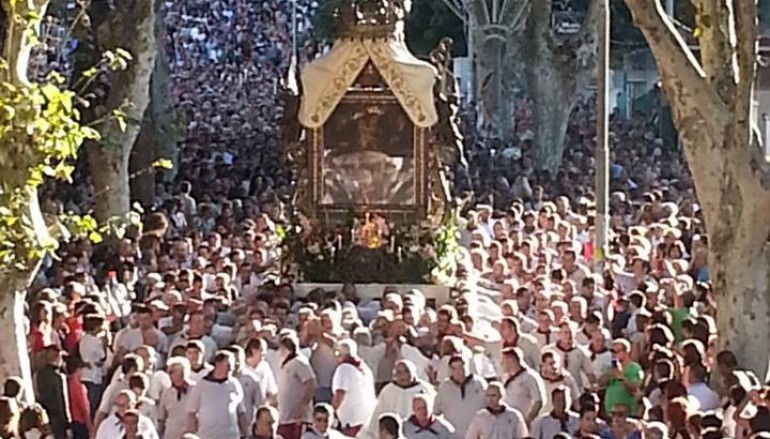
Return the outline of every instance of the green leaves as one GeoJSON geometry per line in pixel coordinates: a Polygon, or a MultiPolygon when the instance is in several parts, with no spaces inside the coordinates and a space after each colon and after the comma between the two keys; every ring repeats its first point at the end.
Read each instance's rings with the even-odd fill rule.
{"type": "MultiPolygon", "coordinates": [[[[50,74],[43,82],[22,85],[0,82],[0,181],[0,265],[22,270],[31,268],[39,258],[58,249],[58,242],[55,237],[40,233],[42,218],[37,202],[32,202],[31,196],[47,178],[70,183],[79,148],[86,139],[95,140],[99,138],[99,132],[80,124],[80,115],[74,105],[75,93],[64,87],[64,78],[57,74],[50,74]]],[[[77,235],[100,241],[101,235],[93,218],[85,217],[75,229],[81,231],[77,235]]],[[[0,59],[0,74],[8,65],[0,59]]],[[[50,221],[56,218],[46,218],[50,221]]]]}
{"type": "Polygon", "coordinates": [[[127,127],[126,120],[126,114],[120,109],[116,109],[114,110],[113,111],[113,117],[119,128],[121,132],[121,133],[125,133],[127,127]]]}
{"type": "Polygon", "coordinates": [[[112,71],[123,71],[127,69],[129,64],[129,61],[133,60],[132,55],[127,51],[123,49],[119,48],[114,51],[105,51],[103,54],[103,60],[107,67],[112,71]]]}
{"type": "Polygon", "coordinates": [[[168,170],[173,168],[173,164],[171,160],[166,158],[162,158],[153,162],[152,166],[155,168],[168,170]]]}

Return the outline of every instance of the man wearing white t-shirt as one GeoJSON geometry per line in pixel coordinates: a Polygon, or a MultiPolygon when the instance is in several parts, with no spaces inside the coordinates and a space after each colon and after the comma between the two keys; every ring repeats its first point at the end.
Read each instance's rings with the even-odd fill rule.
{"type": "Polygon", "coordinates": [[[335,370],[332,381],[332,388],[333,394],[332,405],[337,412],[343,434],[350,437],[356,437],[361,429],[371,416],[377,401],[374,389],[374,382],[373,373],[363,360],[357,354],[357,344],[352,340],[347,339],[339,342],[337,349],[338,359],[340,363],[335,370]]]}
{"type": "MultiPolygon", "coordinates": [[[[125,432],[123,423],[121,420],[126,412],[135,408],[137,401],[136,395],[130,390],[121,390],[112,401],[115,410],[100,423],[96,432],[95,439],[111,439],[124,437],[125,432]]],[[[138,425],[138,429],[142,437],[148,439],[158,439],[158,434],[151,420],[145,416],[139,415],[138,425]]]]}
{"type": "Polygon", "coordinates": [[[235,360],[233,354],[229,352],[218,352],[214,358],[214,368],[212,372],[194,386],[190,395],[187,406],[188,417],[187,432],[195,433],[202,439],[238,439],[248,435],[250,429],[245,418],[242,404],[244,397],[242,386],[232,375],[234,368],[235,360]]]}
{"type": "Polygon", "coordinates": [[[267,344],[264,339],[250,339],[245,349],[246,357],[246,367],[250,369],[256,376],[263,394],[263,399],[275,407],[277,404],[277,399],[278,389],[275,376],[271,367],[264,357],[268,350],[267,344]]]}

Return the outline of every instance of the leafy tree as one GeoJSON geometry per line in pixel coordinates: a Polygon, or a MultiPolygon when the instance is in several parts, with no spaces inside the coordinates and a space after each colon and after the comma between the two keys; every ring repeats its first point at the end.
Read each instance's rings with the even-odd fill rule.
{"type": "MultiPolygon", "coordinates": [[[[27,288],[37,271],[42,258],[57,248],[57,237],[50,233],[38,199],[38,190],[47,177],[69,183],[73,171],[72,162],[77,156],[79,148],[85,140],[97,140],[101,137],[94,129],[81,124],[79,111],[75,108],[78,97],[74,91],[66,89],[62,76],[53,74],[43,83],[30,83],[27,76],[29,56],[34,45],[41,18],[45,13],[48,2],[44,0],[17,1],[2,0],[4,40],[0,62],[0,178],[0,317],[0,332],[3,338],[0,344],[0,380],[15,375],[23,377],[28,399],[32,398],[31,375],[24,323],[24,306],[27,288]]],[[[75,232],[98,240],[100,237],[94,219],[87,217],[70,217],[75,232]]]]}

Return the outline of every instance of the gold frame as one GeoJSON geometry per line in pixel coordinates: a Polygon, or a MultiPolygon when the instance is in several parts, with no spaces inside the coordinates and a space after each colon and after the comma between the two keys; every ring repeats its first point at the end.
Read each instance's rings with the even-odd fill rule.
{"type": "MultiPolygon", "coordinates": [[[[395,222],[416,222],[425,218],[428,212],[429,192],[427,176],[428,156],[427,144],[429,129],[418,127],[412,123],[414,129],[413,138],[413,151],[415,163],[415,204],[410,206],[382,205],[330,205],[322,204],[322,177],[323,173],[322,164],[324,145],[324,127],[309,129],[307,143],[309,152],[308,157],[308,173],[311,197],[311,201],[318,215],[328,223],[344,222],[352,211],[354,214],[373,213],[381,214],[395,222]]],[[[390,90],[375,91],[371,90],[364,91],[350,90],[339,103],[368,105],[373,104],[400,105],[397,99],[390,90]]]]}

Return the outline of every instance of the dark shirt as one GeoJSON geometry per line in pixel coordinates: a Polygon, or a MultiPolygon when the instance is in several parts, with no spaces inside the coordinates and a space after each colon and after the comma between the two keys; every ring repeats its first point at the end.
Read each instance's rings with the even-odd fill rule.
{"type": "Polygon", "coordinates": [[[41,405],[46,411],[49,417],[53,434],[55,438],[60,439],[66,438],[66,431],[71,421],[68,397],[68,390],[66,378],[59,368],[49,364],[43,367],[37,375],[37,379],[38,399],[41,405]]]}

